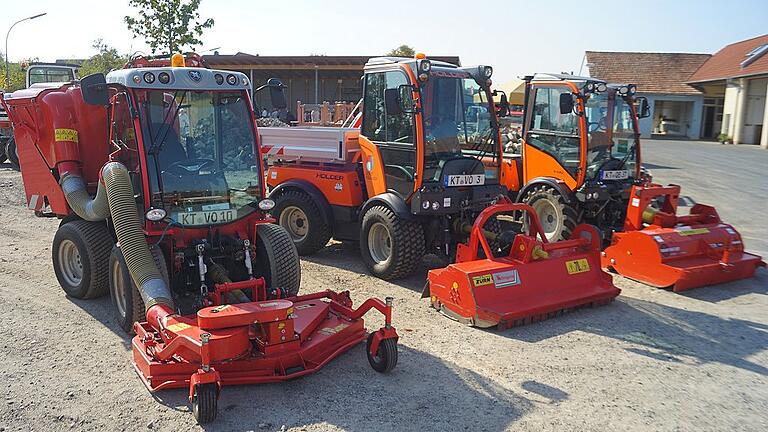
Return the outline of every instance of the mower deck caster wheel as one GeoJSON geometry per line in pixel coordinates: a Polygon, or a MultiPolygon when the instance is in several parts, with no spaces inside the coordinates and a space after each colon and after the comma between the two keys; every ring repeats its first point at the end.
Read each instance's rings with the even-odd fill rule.
{"type": "Polygon", "coordinates": [[[195,418],[199,424],[205,424],[213,422],[215,420],[217,413],[218,387],[216,383],[196,384],[192,401],[192,408],[195,418]]]}
{"type": "Polygon", "coordinates": [[[369,363],[374,370],[380,373],[388,373],[396,366],[398,359],[398,352],[396,340],[391,338],[382,340],[379,345],[376,356],[372,356],[370,352],[370,348],[373,339],[374,333],[371,333],[367,339],[366,350],[369,363]]]}

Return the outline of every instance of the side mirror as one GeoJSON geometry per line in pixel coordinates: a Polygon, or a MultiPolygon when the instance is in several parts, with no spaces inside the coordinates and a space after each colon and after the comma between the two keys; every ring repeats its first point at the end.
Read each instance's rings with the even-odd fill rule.
{"type": "Polygon", "coordinates": [[[650,116],[650,106],[646,97],[641,96],[636,98],[637,106],[637,112],[638,118],[646,118],[650,116]]]}
{"type": "MultiPolygon", "coordinates": [[[[500,100],[497,106],[497,115],[500,117],[506,117],[509,115],[510,107],[506,94],[504,92],[500,92],[500,100]]],[[[496,91],[493,92],[496,93],[496,91]]]]}
{"type": "Polygon", "coordinates": [[[287,108],[287,103],[285,95],[283,89],[287,87],[285,86],[280,79],[276,78],[271,78],[267,81],[267,85],[269,89],[271,103],[274,108],[279,110],[287,108]]]}
{"type": "Polygon", "coordinates": [[[80,80],[80,83],[82,96],[86,104],[93,105],[104,106],[109,105],[109,100],[106,81],[103,73],[97,73],[85,77],[80,80]]]}
{"type": "Polygon", "coordinates": [[[574,106],[574,101],[573,97],[571,93],[561,93],[559,101],[560,110],[560,114],[567,114],[572,113],[574,106]]]}

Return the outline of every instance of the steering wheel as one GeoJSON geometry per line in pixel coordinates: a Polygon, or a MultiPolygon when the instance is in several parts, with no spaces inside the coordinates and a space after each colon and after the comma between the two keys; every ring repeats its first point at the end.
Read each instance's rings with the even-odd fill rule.
{"type": "Polygon", "coordinates": [[[173,163],[166,168],[162,173],[168,173],[180,178],[192,175],[199,175],[199,173],[203,168],[215,165],[215,160],[204,158],[195,158],[197,159],[181,160],[173,163]]]}
{"type": "Polygon", "coordinates": [[[410,182],[414,181],[414,175],[404,167],[399,165],[385,165],[385,174],[396,176],[403,177],[410,182]],[[392,171],[397,171],[396,173],[392,173],[392,171]]]}

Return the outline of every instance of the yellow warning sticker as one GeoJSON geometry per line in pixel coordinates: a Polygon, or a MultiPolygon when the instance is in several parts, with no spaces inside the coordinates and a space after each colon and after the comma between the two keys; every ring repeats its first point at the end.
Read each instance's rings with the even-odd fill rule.
{"type": "Polygon", "coordinates": [[[570,261],[566,261],[566,266],[568,273],[572,275],[575,274],[582,273],[590,271],[590,267],[587,259],[584,258],[570,261]]]}
{"type": "Polygon", "coordinates": [[[185,323],[177,323],[167,327],[167,331],[168,330],[172,332],[177,333],[183,330],[190,328],[191,326],[185,323]]]}
{"type": "Polygon", "coordinates": [[[493,283],[493,279],[491,274],[484,274],[486,275],[474,276],[472,279],[474,287],[489,285],[493,283]]]}
{"type": "Polygon", "coordinates": [[[57,128],[54,132],[55,136],[55,141],[70,141],[78,144],[78,131],[74,129],[61,128],[57,128]]]}
{"type": "Polygon", "coordinates": [[[677,230],[678,234],[685,236],[686,236],[709,233],[709,229],[705,228],[700,228],[696,229],[679,229],[677,230]]]}

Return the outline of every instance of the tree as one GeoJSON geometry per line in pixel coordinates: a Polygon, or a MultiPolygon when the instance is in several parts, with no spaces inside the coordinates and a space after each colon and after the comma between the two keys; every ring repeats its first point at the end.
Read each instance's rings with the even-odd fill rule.
{"type": "Polygon", "coordinates": [[[97,73],[107,73],[112,70],[120,68],[127,62],[128,58],[119,54],[116,49],[105,44],[102,39],[98,39],[93,42],[92,47],[97,50],[97,54],[94,55],[82,62],[79,72],[79,76],[85,76],[97,73]]]}
{"type": "MultiPolygon", "coordinates": [[[[6,67],[4,54],[0,51],[0,88],[7,92],[15,91],[26,87],[25,82],[26,81],[25,74],[25,70],[20,63],[9,62],[9,71],[10,85],[5,89],[5,77],[6,67]]],[[[28,64],[28,61],[24,62],[28,64]]]]}
{"type": "Polygon", "coordinates": [[[159,51],[163,54],[170,54],[175,53],[186,47],[193,48],[202,43],[199,38],[205,29],[211,28],[214,24],[214,20],[210,17],[202,22],[198,10],[201,0],[129,0],[129,5],[138,9],[138,17],[126,16],[125,21],[129,30],[137,37],[143,37],[145,41],[150,47],[153,55],[159,51]]]}
{"type": "Polygon", "coordinates": [[[403,44],[387,53],[388,56],[403,57],[413,57],[415,54],[415,49],[408,45],[403,44]]]}

